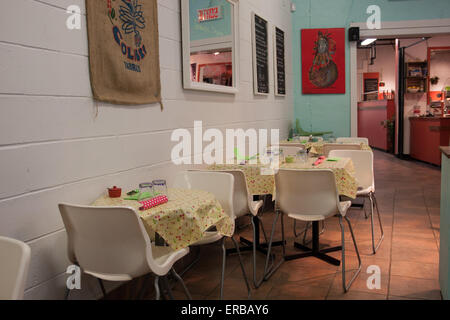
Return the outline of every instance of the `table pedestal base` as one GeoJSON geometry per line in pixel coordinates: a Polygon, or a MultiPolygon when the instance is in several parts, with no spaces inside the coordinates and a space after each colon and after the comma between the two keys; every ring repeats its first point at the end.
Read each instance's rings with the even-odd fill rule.
{"type": "Polygon", "coordinates": [[[340,265],[340,260],[334,258],[326,254],[326,253],[338,251],[342,250],[342,246],[339,246],[328,248],[321,250],[319,248],[319,221],[314,221],[312,224],[312,249],[296,242],[294,244],[295,247],[302,250],[307,252],[303,253],[286,256],[283,258],[287,261],[309,257],[315,257],[324,261],[330,264],[338,266],[340,265]]]}
{"type": "MultiPolygon", "coordinates": [[[[267,255],[267,250],[268,244],[266,243],[261,243],[260,240],[260,221],[258,217],[257,216],[253,216],[252,218],[254,223],[255,229],[255,238],[254,240],[256,244],[256,251],[263,253],[265,255],[267,255]]],[[[253,242],[249,240],[242,237],[240,237],[240,242],[246,246],[239,247],[241,248],[238,249],[242,252],[252,251],[253,249],[253,242]]],[[[276,242],[272,242],[272,247],[277,246],[281,246],[283,245],[283,241],[274,241],[276,242]]],[[[231,249],[227,249],[227,254],[233,254],[237,253],[236,249],[234,248],[229,248],[231,249]]]]}

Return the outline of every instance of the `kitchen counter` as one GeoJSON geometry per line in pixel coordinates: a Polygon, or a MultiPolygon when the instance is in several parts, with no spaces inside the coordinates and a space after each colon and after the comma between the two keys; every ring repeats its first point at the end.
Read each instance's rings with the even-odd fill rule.
{"type": "Polygon", "coordinates": [[[442,153],[443,154],[448,158],[450,158],[450,146],[446,147],[441,146],[440,148],[442,153]]]}
{"type": "Polygon", "coordinates": [[[410,117],[410,154],[412,158],[437,165],[441,165],[441,151],[440,146],[448,146],[450,138],[450,118],[438,117],[410,117]]]}

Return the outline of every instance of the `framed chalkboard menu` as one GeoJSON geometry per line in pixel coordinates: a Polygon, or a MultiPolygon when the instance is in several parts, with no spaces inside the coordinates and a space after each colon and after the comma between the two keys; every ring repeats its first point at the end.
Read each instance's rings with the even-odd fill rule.
{"type": "Polygon", "coordinates": [[[376,78],[367,78],[365,79],[364,80],[364,101],[377,100],[378,100],[378,79],[376,78]]]}
{"type": "Polygon", "coordinates": [[[285,60],[285,32],[277,27],[274,27],[274,50],[275,82],[275,95],[282,96],[286,96],[286,83],[285,60]]]}
{"type": "Polygon", "coordinates": [[[253,32],[252,37],[253,43],[253,62],[254,84],[254,93],[257,95],[268,95],[270,91],[269,88],[269,72],[268,49],[268,22],[254,13],[252,13],[252,26],[253,32]]]}

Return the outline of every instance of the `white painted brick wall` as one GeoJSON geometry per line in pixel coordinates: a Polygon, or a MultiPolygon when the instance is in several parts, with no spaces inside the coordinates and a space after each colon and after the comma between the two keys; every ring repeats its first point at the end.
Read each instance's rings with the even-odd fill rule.
{"type": "MultiPolygon", "coordinates": [[[[120,185],[126,189],[134,187],[140,182],[158,178],[166,178],[170,184],[175,172],[181,169],[170,162],[171,143],[169,139],[173,129],[183,127],[192,129],[194,120],[203,120],[204,127],[231,128],[280,128],[282,136],[286,136],[293,114],[291,42],[292,26],[288,0],[239,0],[240,32],[240,91],[236,96],[204,92],[188,91],[182,89],[181,60],[180,5],[178,0],[158,0],[162,94],[165,108],[162,113],[158,105],[134,106],[121,106],[93,101],[89,82],[88,51],[84,0],[8,0],[0,14],[0,235],[13,237],[28,242],[32,249],[32,259],[25,295],[26,299],[58,299],[64,296],[66,276],[64,272],[68,264],[66,256],[66,235],[57,207],[58,202],[89,204],[111,185],[120,185]],[[272,96],[258,97],[253,96],[250,11],[254,11],[286,32],[288,97],[282,98],[272,96]],[[65,26],[67,15],[65,8],[72,4],[80,5],[83,14],[82,30],[68,30],[65,26]]],[[[97,298],[99,294],[97,283],[88,277],[83,277],[82,291],[73,293],[72,298],[97,298]]],[[[270,68],[271,86],[273,91],[273,68],[270,68]]],[[[270,61],[272,61],[272,37],[270,36],[270,61]]]]}

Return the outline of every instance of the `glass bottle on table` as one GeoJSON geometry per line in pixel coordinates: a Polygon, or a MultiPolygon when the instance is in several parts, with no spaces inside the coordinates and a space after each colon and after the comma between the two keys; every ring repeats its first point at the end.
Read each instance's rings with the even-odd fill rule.
{"type": "Polygon", "coordinates": [[[303,164],[307,163],[308,159],[307,149],[301,149],[297,152],[296,157],[298,162],[302,164],[303,164]]]}

